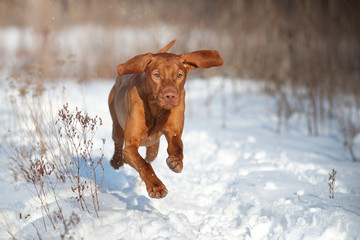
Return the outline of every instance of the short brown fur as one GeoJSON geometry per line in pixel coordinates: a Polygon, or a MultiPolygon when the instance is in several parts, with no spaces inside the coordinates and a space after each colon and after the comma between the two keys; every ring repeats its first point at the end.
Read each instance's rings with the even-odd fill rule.
{"type": "Polygon", "coordinates": [[[118,76],[109,96],[109,104],[110,112],[113,122],[113,132],[112,137],[115,144],[115,149],[113,157],[110,163],[116,170],[126,162],[137,171],[144,182],[150,197],[159,198],[165,197],[168,191],[165,186],[156,175],[151,165],[158,153],[160,136],[165,135],[168,145],[167,151],[169,155],[166,161],[170,169],[175,172],[180,173],[183,168],[183,144],[181,138],[183,130],[185,105],[185,93],[184,86],[187,73],[196,67],[206,68],[223,65],[223,60],[216,50],[203,50],[179,55],[166,53],[175,43],[175,39],[155,54],[149,53],[136,56],[117,67],[118,76]],[[139,146],[146,146],[146,156],[144,160],[138,152],[139,146]]]}

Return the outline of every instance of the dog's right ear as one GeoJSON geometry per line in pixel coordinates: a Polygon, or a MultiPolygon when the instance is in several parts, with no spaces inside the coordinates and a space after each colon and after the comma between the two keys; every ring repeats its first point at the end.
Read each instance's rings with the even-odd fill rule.
{"type": "Polygon", "coordinates": [[[126,62],[117,66],[117,71],[119,75],[132,74],[139,74],[143,72],[148,64],[151,62],[153,55],[152,53],[145,53],[147,54],[138,55],[132,58],[126,62]]]}

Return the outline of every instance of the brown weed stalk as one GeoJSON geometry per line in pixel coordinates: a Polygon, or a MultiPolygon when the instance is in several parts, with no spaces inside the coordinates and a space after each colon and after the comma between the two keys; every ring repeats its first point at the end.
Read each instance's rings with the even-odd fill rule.
{"type": "Polygon", "coordinates": [[[329,189],[329,197],[330,199],[334,199],[334,195],[335,181],[335,176],[337,172],[337,171],[333,169],[331,174],[330,172],[329,175],[328,183],[329,189]]]}
{"type": "MultiPolygon", "coordinates": [[[[75,174],[73,176],[75,180],[75,185],[72,186],[72,191],[77,195],[76,199],[80,204],[82,210],[88,209],[86,202],[84,198],[85,191],[89,190],[94,208],[94,209],[98,217],[99,204],[98,193],[98,185],[99,183],[97,173],[97,169],[104,171],[102,161],[104,157],[103,152],[99,159],[95,159],[93,156],[93,146],[94,148],[93,140],[98,129],[102,124],[102,119],[97,116],[93,118],[88,115],[77,108],[75,111],[69,111],[68,103],[63,105],[63,108],[58,111],[58,119],[55,124],[58,126],[58,133],[60,136],[66,143],[67,149],[69,156],[73,156],[72,162],[74,165],[75,174]],[[88,178],[93,180],[93,181],[80,178],[84,172],[88,178]]],[[[105,144],[105,139],[103,139],[103,144],[105,144]]]]}
{"type": "Polygon", "coordinates": [[[21,168],[21,170],[25,176],[27,181],[32,183],[34,191],[28,188],[30,192],[34,195],[40,200],[42,212],[44,227],[46,231],[46,226],[44,214],[48,217],[54,230],[56,229],[55,225],[52,219],[51,212],[48,201],[48,189],[49,185],[52,189],[56,189],[50,179],[50,175],[54,172],[55,166],[47,161],[42,155],[41,157],[33,160],[29,160],[28,168],[21,168]]]}
{"type": "Polygon", "coordinates": [[[54,230],[55,226],[52,216],[53,210],[49,203],[56,202],[55,211],[59,212],[61,207],[58,201],[59,193],[65,182],[70,181],[72,187],[71,191],[77,194],[77,199],[82,205],[81,209],[90,211],[86,204],[84,197],[89,194],[97,216],[99,209],[98,186],[101,182],[100,174],[103,170],[102,163],[104,153],[98,158],[93,155],[93,143],[98,127],[103,124],[99,117],[92,118],[87,114],[77,110],[77,113],[72,115],[74,119],[65,118],[71,115],[64,115],[64,117],[55,122],[52,107],[54,103],[50,100],[46,101],[43,95],[29,79],[15,75],[16,80],[10,87],[8,92],[10,99],[10,108],[9,121],[11,130],[6,131],[3,135],[2,143],[0,147],[4,154],[4,162],[14,177],[15,183],[24,180],[32,185],[24,184],[31,194],[39,200],[41,207],[44,225],[46,230],[45,218],[49,219],[54,230]],[[61,124],[66,129],[75,129],[80,130],[72,135],[67,134],[61,135],[62,129],[58,128],[61,124]],[[10,96],[10,92],[15,94],[10,96]]]}

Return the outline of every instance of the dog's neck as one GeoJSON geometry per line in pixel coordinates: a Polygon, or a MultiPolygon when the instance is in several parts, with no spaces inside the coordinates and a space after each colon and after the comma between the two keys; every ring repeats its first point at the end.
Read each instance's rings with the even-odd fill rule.
{"type": "Polygon", "coordinates": [[[147,99],[149,100],[144,102],[145,106],[145,114],[146,124],[149,129],[147,134],[150,136],[155,133],[155,134],[160,131],[167,121],[171,111],[169,110],[164,109],[158,106],[157,101],[153,99],[147,99]]]}
{"type": "Polygon", "coordinates": [[[164,113],[169,112],[171,111],[169,110],[167,110],[159,106],[156,97],[155,99],[152,95],[148,95],[146,101],[145,101],[147,106],[145,107],[146,111],[150,111],[149,112],[153,118],[157,118],[161,117],[164,113]]]}

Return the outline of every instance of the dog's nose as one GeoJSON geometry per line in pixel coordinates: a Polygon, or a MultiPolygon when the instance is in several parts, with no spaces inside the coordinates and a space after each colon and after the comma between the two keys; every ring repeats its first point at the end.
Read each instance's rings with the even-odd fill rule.
{"type": "Polygon", "coordinates": [[[164,100],[170,103],[174,102],[177,97],[178,96],[176,92],[172,91],[166,91],[163,96],[164,100]]]}

